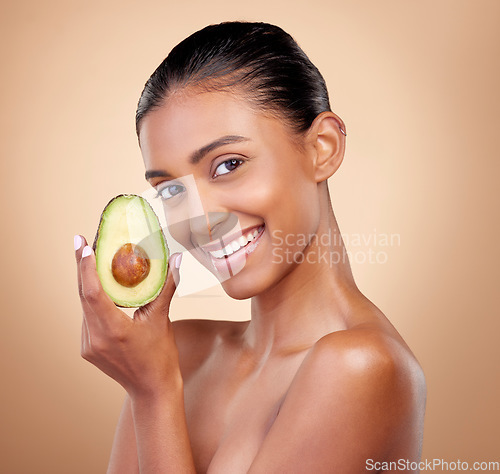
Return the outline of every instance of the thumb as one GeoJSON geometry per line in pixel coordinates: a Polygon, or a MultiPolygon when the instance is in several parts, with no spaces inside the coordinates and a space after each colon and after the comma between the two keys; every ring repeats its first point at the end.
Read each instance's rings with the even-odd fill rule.
{"type": "Polygon", "coordinates": [[[154,316],[163,317],[168,314],[171,300],[180,281],[180,266],[182,259],[182,253],[173,253],[169,259],[167,276],[163,287],[160,293],[154,300],[137,310],[138,314],[143,314],[150,317],[154,316]]]}

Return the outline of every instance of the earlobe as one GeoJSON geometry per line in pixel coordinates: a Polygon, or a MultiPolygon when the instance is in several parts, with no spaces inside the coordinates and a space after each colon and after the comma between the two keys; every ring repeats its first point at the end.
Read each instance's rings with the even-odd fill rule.
{"type": "Polygon", "coordinates": [[[343,159],[345,148],[345,136],[346,138],[345,126],[340,118],[332,112],[323,112],[317,116],[310,130],[312,140],[314,141],[315,155],[314,170],[315,178],[318,183],[327,179],[335,173],[341,164],[343,159]]]}

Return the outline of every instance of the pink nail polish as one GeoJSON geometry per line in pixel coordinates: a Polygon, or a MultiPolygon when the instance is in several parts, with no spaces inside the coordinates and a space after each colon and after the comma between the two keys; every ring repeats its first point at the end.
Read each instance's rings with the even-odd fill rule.
{"type": "Polygon", "coordinates": [[[92,251],[91,247],[89,246],[85,246],[82,252],[82,258],[86,257],[90,255],[91,255],[92,251]]]}
{"type": "Polygon", "coordinates": [[[74,238],[74,247],[75,251],[79,249],[80,249],[81,246],[83,241],[82,237],[79,235],[75,235],[74,238]]]}
{"type": "Polygon", "coordinates": [[[178,254],[175,260],[174,265],[177,270],[180,267],[182,259],[182,253],[178,254]]]}

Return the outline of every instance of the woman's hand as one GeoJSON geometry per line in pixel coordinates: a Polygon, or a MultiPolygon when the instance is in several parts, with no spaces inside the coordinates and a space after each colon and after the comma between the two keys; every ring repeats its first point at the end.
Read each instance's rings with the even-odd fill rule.
{"type": "Polygon", "coordinates": [[[75,240],[79,293],[83,310],[83,320],[81,350],[82,357],[90,362],[122,385],[132,398],[163,395],[172,389],[176,390],[181,382],[177,350],[169,316],[169,306],[179,278],[179,267],[181,254],[172,255],[169,262],[167,279],[159,296],[153,301],[135,311],[133,319],[117,307],[103,290],[96,271],[95,255],[83,237],[76,235],[75,240]]]}

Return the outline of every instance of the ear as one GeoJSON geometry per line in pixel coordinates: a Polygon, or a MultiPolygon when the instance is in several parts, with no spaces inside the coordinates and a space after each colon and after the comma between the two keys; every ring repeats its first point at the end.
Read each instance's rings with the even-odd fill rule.
{"type": "Polygon", "coordinates": [[[308,132],[310,143],[314,148],[314,175],[317,183],[324,181],[330,177],[336,172],[343,160],[345,148],[345,126],[343,122],[337,115],[332,112],[323,112],[316,117],[308,132]]]}

